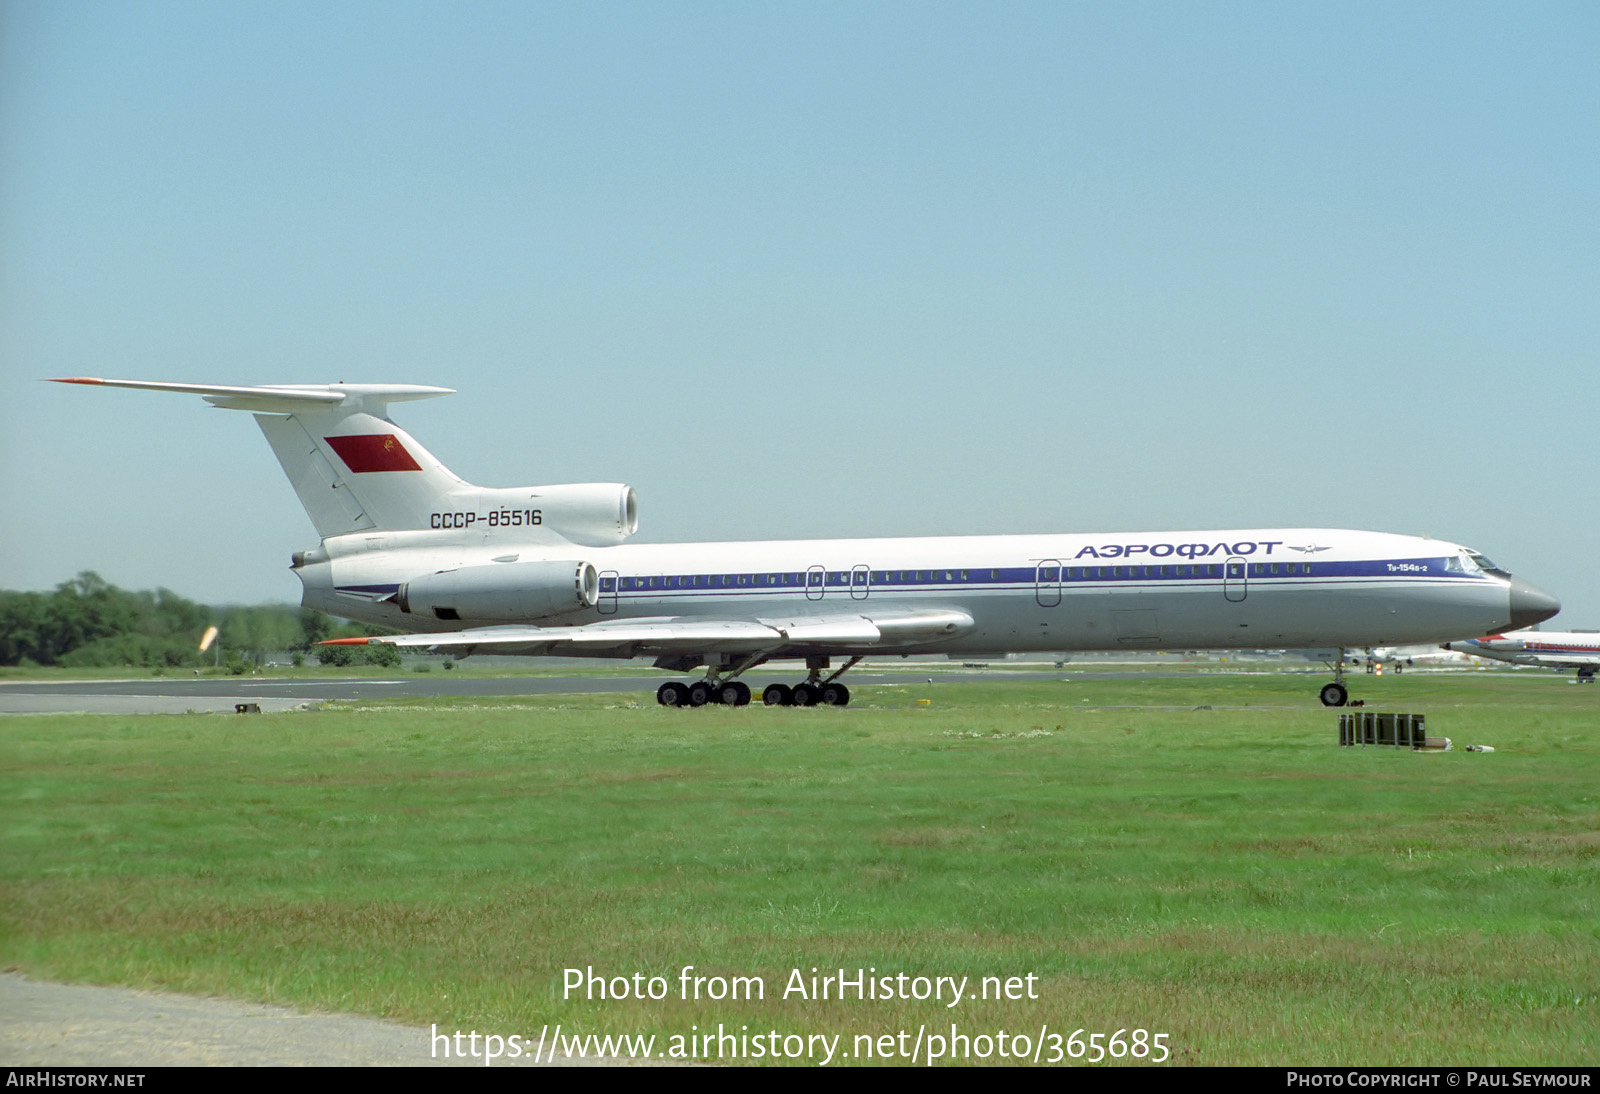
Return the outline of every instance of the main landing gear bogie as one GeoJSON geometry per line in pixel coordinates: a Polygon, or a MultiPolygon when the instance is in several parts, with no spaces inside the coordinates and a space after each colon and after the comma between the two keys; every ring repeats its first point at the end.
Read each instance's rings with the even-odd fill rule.
{"type": "MultiPolygon", "coordinates": [[[[741,681],[728,681],[716,686],[703,681],[687,683],[673,681],[661,685],[657,693],[658,704],[669,707],[696,707],[712,704],[743,706],[752,702],[752,691],[741,681]]],[[[830,706],[842,707],[849,704],[851,696],[848,687],[838,682],[818,683],[806,681],[793,686],[777,683],[769,684],[760,695],[765,706],[795,706],[799,707],[830,706]]]]}
{"type": "Polygon", "coordinates": [[[740,681],[726,681],[716,684],[702,680],[687,684],[673,680],[661,685],[657,693],[658,704],[669,707],[697,707],[713,704],[736,706],[748,705],[752,699],[749,687],[740,681]]]}
{"type": "Polygon", "coordinates": [[[804,682],[793,687],[779,683],[769,685],[763,692],[762,699],[766,706],[847,706],[850,700],[850,692],[846,686],[836,682],[822,683],[804,682]]]}
{"type": "MultiPolygon", "coordinates": [[[[808,675],[804,681],[792,686],[780,683],[769,684],[761,693],[761,702],[767,706],[847,706],[851,698],[850,690],[837,679],[861,661],[863,656],[857,655],[831,675],[823,676],[830,665],[827,656],[807,657],[808,675]]],[[[737,674],[760,662],[755,656],[742,663],[717,665],[706,679],[687,684],[675,681],[662,684],[657,693],[658,704],[670,707],[697,707],[713,703],[734,706],[748,705],[753,697],[749,686],[725,673],[737,674]]]]}

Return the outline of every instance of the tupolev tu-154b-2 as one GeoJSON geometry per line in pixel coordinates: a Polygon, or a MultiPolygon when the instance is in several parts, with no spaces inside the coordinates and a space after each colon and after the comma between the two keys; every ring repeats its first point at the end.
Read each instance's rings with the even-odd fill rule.
{"type": "MultiPolygon", "coordinates": [[[[702,678],[663,683],[657,697],[664,706],[747,705],[753,694],[741,676],[770,661],[804,661],[804,680],[766,685],[760,697],[769,705],[844,705],[850,697],[839,677],[865,657],[926,653],[969,656],[1035,651],[1361,647],[1431,643],[1531,626],[1558,613],[1559,602],[1464,546],[1428,538],[1348,530],[1284,529],[628,544],[637,527],[636,493],[622,483],[489,488],[465,483],[388,417],[389,404],[450,394],[447,388],[386,384],[224,386],[79,377],[60,382],[197,394],[217,407],[253,412],[320,537],[320,545],[292,556],[307,608],[410,633],[389,637],[340,640],[452,651],[609,658],[652,657],[658,668],[702,678]]],[[[1338,670],[1319,695],[1326,706],[1344,706],[1349,693],[1338,670]]]]}

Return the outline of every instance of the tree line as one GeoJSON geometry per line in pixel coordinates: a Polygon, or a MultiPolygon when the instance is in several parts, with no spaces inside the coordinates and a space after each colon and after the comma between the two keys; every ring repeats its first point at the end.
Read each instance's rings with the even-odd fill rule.
{"type": "Polygon", "coordinates": [[[87,571],[47,592],[0,591],[0,666],[32,665],[74,667],[133,666],[152,668],[202,667],[222,662],[237,671],[259,665],[265,657],[283,652],[343,665],[355,660],[398,661],[398,651],[392,646],[316,647],[325,638],[388,632],[358,625],[342,625],[322,614],[294,606],[214,607],[197,603],[165,589],[131,592],[119,588],[87,571]],[[209,626],[218,626],[217,646],[203,653],[197,648],[209,626]]]}

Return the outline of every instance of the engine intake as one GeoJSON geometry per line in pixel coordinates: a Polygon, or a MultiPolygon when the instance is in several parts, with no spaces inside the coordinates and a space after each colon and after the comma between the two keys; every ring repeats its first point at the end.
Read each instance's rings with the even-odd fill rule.
{"type": "Polygon", "coordinates": [[[620,484],[568,484],[533,488],[532,495],[541,511],[543,523],[572,542],[587,546],[609,546],[623,542],[638,530],[638,502],[633,488],[620,484]]]}

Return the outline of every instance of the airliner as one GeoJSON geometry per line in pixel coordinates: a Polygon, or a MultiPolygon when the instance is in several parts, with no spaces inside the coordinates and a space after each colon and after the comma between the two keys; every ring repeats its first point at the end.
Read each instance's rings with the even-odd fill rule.
{"type": "MultiPolygon", "coordinates": [[[[389,404],[452,394],[448,388],[391,384],[230,386],[73,377],[58,382],[195,394],[217,407],[252,412],[320,536],[320,544],[291,558],[308,608],[408,633],[333,641],[435,649],[464,657],[475,651],[599,658],[652,657],[657,668],[701,678],[663,683],[656,696],[663,706],[747,705],[753,694],[743,675],[772,661],[803,661],[803,680],[768,684],[760,694],[766,705],[846,705],[851,694],[840,678],[867,656],[944,654],[963,658],[1032,651],[1364,647],[1436,642],[1535,624],[1558,613],[1558,601],[1467,547],[1428,538],[1350,530],[1278,529],[644,544],[627,544],[639,523],[634,489],[616,483],[484,488],[461,480],[388,416],[389,404]]],[[[1349,694],[1338,667],[1319,695],[1327,706],[1344,706],[1349,694]]]]}
{"type": "Polygon", "coordinates": [[[1579,682],[1592,683],[1600,666],[1600,632],[1545,632],[1528,630],[1514,633],[1492,633],[1480,638],[1444,643],[1442,648],[1453,651],[1515,664],[1548,667],[1560,671],[1576,668],[1579,682]]]}
{"type": "MultiPolygon", "coordinates": [[[[1466,667],[1470,662],[1470,658],[1450,651],[1441,645],[1423,643],[1403,646],[1375,647],[1351,655],[1348,659],[1354,665],[1362,665],[1364,660],[1367,673],[1381,671],[1386,665],[1393,673],[1401,673],[1407,668],[1415,666],[1433,667],[1444,666],[1466,667]]],[[[1331,660],[1338,651],[1323,650],[1319,651],[1303,651],[1304,655],[1326,661],[1331,660]]]]}

